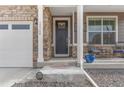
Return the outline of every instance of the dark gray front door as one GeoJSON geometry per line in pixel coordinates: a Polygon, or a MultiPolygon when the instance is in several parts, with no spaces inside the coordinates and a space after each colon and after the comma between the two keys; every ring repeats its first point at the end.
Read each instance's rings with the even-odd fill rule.
{"type": "Polygon", "coordinates": [[[64,55],[66,55],[64,56],[68,55],[68,21],[64,20],[62,21],[56,21],[56,32],[55,36],[56,42],[56,51],[55,49],[56,55],[61,55],[59,56],[64,55]]]}

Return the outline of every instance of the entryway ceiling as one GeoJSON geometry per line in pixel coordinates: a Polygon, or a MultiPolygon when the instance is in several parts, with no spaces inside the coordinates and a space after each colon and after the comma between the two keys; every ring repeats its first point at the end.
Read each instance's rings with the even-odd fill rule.
{"type": "Polygon", "coordinates": [[[76,7],[74,6],[68,6],[64,5],[66,6],[52,6],[54,7],[50,6],[50,9],[53,16],[68,16],[72,15],[73,11],[76,11],[76,7]]]}

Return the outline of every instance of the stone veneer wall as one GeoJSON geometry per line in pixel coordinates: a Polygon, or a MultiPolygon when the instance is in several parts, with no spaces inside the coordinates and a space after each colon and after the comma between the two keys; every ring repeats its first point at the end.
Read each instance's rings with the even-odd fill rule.
{"type": "Polygon", "coordinates": [[[34,23],[34,19],[38,18],[37,17],[37,6],[25,5],[8,5],[10,6],[6,5],[8,6],[4,5],[6,6],[1,5],[0,8],[0,21],[32,21],[33,23],[33,41],[32,39],[33,43],[33,61],[34,63],[37,62],[38,48],[38,35],[37,28],[38,28],[36,24],[34,23]]]}
{"type": "Polygon", "coordinates": [[[43,45],[44,53],[43,51],[44,55],[44,60],[49,60],[51,58],[52,54],[52,16],[49,8],[47,7],[45,7],[43,11],[43,24],[44,22],[43,27],[44,30],[43,35],[44,35],[43,40],[44,41],[43,45]]]}
{"type": "Polygon", "coordinates": [[[72,46],[72,57],[75,58],[77,57],[77,46],[72,46]]]}
{"type": "MultiPolygon", "coordinates": [[[[102,46],[98,45],[96,46],[91,46],[92,47],[97,49],[101,51],[101,52],[97,54],[95,52],[96,57],[99,58],[108,58],[117,57],[118,55],[117,56],[112,54],[114,53],[112,51],[114,47],[110,46],[102,46]]],[[[75,58],[77,57],[77,47],[75,46],[73,46],[72,51],[72,57],[75,58]]],[[[85,45],[84,44],[83,50],[84,56],[87,52],[88,54],[88,51],[90,47],[90,46],[85,45]]],[[[119,54],[119,56],[120,56],[120,55],[119,54]]]]}
{"type": "MultiPolygon", "coordinates": [[[[84,43],[87,45],[84,45],[83,50],[84,54],[88,52],[88,46],[86,40],[87,37],[86,36],[87,29],[85,28],[87,28],[86,25],[86,16],[118,16],[119,21],[122,20],[120,21],[124,20],[124,16],[123,18],[124,14],[124,13],[110,12],[109,13],[107,12],[100,13],[94,12],[86,12],[88,13],[84,13],[84,24],[83,22],[84,28],[83,26],[84,35],[83,40],[84,38],[84,43]]],[[[103,45],[105,46],[99,45],[95,46],[92,47],[99,49],[106,49],[106,51],[101,54],[100,54],[96,56],[101,58],[104,57],[105,58],[106,57],[110,57],[108,58],[112,57],[115,57],[115,55],[113,56],[112,49],[113,51],[113,46],[107,46],[103,45]]],[[[77,46],[73,46],[72,51],[72,57],[76,57],[77,55],[77,46]]]]}
{"type": "Polygon", "coordinates": [[[99,51],[101,51],[99,53],[95,53],[94,51],[94,55],[95,54],[97,58],[110,58],[114,57],[113,52],[113,47],[111,46],[106,46],[94,45],[95,46],[91,45],[93,46],[86,46],[82,47],[84,48],[84,54],[88,53],[88,51],[90,48],[94,48],[98,50],[99,51]]]}

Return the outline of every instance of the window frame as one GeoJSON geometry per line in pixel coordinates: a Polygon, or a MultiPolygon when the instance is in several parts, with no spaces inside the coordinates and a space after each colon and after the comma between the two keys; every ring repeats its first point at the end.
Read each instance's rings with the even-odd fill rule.
{"type": "Polygon", "coordinates": [[[89,32],[101,32],[101,44],[89,44],[91,45],[100,45],[104,46],[102,45],[108,46],[112,46],[118,43],[118,16],[87,16],[86,19],[86,24],[87,28],[86,26],[87,31],[86,35],[87,34],[86,40],[88,45],[89,43],[89,32]],[[103,30],[103,19],[105,18],[115,18],[115,31],[109,31],[108,32],[108,33],[111,32],[115,32],[115,44],[104,44],[103,41],[103,33],[106,32],[107,32],[107,31],[104,31],[103,30]],[[91,18],[100,18],[101,20],[101,31],[89,31],[88,27],[89,25],[89,19],[91,18]]]}
{"type": "Polygon", "coordinates": [[[9,24],[4,23],[0,23],[0,25],[4,25],[5,26],[6,24],[7,28],[7,29],[5,28],[1,29],[0,27],[0,30],[4,31],[5,29],[5,31],[8,30],[9,30],[9,24]]]}
{"type": "Polygon", "coordinates": [[[14,31],[31,31],[32,25],[31,26],[32,22],[30,21],[14,21],[12,22],[11,23],[11,30],[14,31]],[[12,29],[12,25],[29,25],[29,29],[12,29]]]}
{"type": "Polygon", "coordinates": [[[3,21],[1,23],[0,21],[0,25],[8,25],[8,29],[0,29],[0,33],[1,31],[5,32],[6,30],[6,32],[11,30],[11,28],[10,24],[7,23],[9,22],[3,21]]]}
{"type": "Polygon", "coordinates": [[[30,24],[22,24],[24,23],[20,24],[16,23],[18,24],[11,24],[11,29],[14,30],[30,30],[30,24]],[[28,26],[28,28],[24,29],[26,28],[21,28],[18,26],[28,26]],[[12,27],[17,26],[19,27],[14,28],[12,27]]]}
{"type": "Polygon", "coordinates": [[[32,21],[2,21],[1,23],[0,21],[0,25],[4,25],[4,24],[8,25],[8,29],[0,29],[0,31],[6,32],[5,31],[7,32],[8,30],[8,32],[17,31],[27,31],[27,32],[32,30],[32,25],[33,25],[32,21]],[[20,24],[21,26],[21,24],[25,25],[29,25],[30,26],[29,29],[12,29],[12,25],[17,25],[15,24],[20,24]]]}

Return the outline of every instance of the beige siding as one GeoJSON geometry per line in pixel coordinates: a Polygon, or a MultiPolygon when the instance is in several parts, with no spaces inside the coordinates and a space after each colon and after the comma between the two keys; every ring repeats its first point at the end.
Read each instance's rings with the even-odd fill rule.
{"type": "Polygon", "coordinates": [[[118,31],[119,29],[118,38],[119,43],[120,42],[124,42],[124,20],[119,20],[118,25],[118,31]]]}

